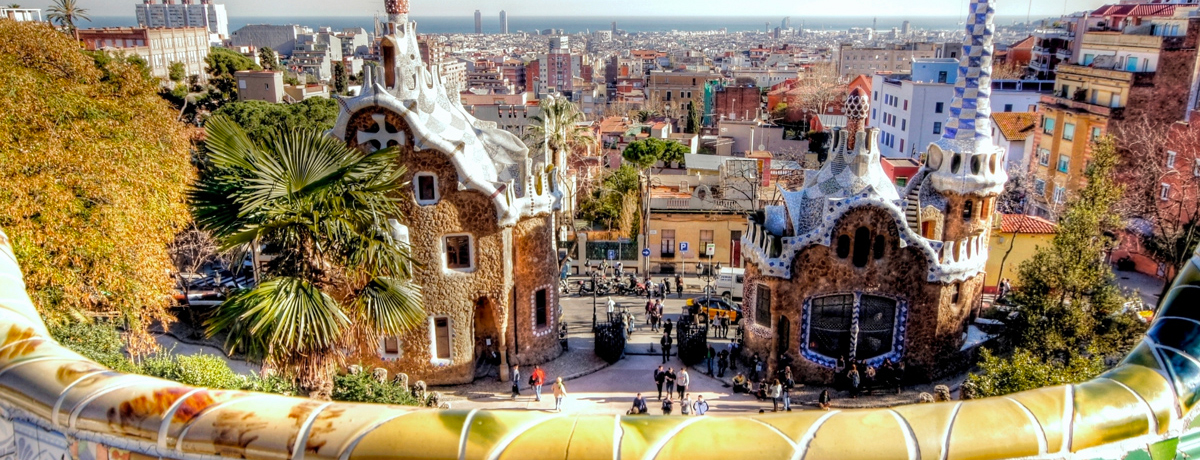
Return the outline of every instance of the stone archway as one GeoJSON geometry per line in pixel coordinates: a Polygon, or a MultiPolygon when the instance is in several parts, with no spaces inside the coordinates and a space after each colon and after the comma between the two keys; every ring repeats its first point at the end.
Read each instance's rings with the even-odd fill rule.
{"type": "Polygon", "coordinates": [[[476,376],[490,374],[492,369],[496,369],[500,375],[505,374],[504,355],[505,347],[502,332],[497,321],[495,305],[487,296],[480,296],[474,303],[472,326],[474,346],[473,361],[476,368],[476,376]]]}

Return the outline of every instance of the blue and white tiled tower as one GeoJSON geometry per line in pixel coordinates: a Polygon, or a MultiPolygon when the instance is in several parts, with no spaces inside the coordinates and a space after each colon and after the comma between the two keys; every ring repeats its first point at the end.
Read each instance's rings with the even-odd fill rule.
{"type": "Polygon", "coordinates": [[[994,9],[990,0],[971,0],[965,41],[949,115],[941,138],[929,147],[928,166],[934,171],[930,177],[938,191],[987,195],[1001,192],[1008,177],[1002,167],[1006,164],[1002,151],[994,145],[991,135],[991,79],[994,50],[993,42],[994,26],[992,20],[994,9]]]}

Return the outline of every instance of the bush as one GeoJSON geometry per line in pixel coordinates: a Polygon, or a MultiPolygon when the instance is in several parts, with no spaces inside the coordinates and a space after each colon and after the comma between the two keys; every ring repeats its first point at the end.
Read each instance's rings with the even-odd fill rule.
{"type": "Polygon", "coordinates": [[[996,356],[986,349],[981,350],[980,374],[970,374],[967,381],[977,387],[979,397],[998,396],[1033,389],[1056,385],[1082,382],[1098,375],[1106,369],[1103,358],[1097,355],[1077,356],[1070,360],[1070,364],[1064,364],[1056,360],[1044,361],[1028,350],[1018,348],[1014,350],[1012,356],[1006,359],[996,356]]]}
{"type": "Polygon", "coordinates": [[[61,344],[87,358],[111,369],[121,372],[137,372],[136,367],[123,352],[123,341],[120,334],[113,325],[101,322],[74,322],[72,323],[52,324],[50,328],[51,336],[61,344]]]}
{"type": "Polygon", "coordinates": [[[418,401],[413,397],[408,389],[392,381],[378,382],[370,372],[364,371],[357,374],[342,374],[335,377],[332,399],[339,401],[403,405],[417,405],[418,401]]]}
{"type": "Polygon", "coordinates": [[[248,379],[235,373],[222,358],[212,354],[180,355],[168,351],[158,353],[143,360],[137,372],[142,374],[176,381],[187,385],[219,389],[241,389],[247,385],[248,379]]]}
{"type": "Polygon", "coordinates": [[[292,379],[273,374],[262,378],[255,376],[246,379],[241,389],[248,391],[279,394],[287,396],[297,395],[298,391],[292,379]]]}

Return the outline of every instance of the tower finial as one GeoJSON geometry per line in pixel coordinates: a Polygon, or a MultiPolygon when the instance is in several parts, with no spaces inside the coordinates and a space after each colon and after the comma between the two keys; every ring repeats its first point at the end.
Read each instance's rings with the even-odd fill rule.
{"type": "Polygon", "coordinates": [[[971,0],[966,30],[966,43],[964,44],[948,120],[943,135],[943,139],[959,142],[965,144],[972,143],[980,147],[991,146],[990,117],[990,101],[993,52],[993,40],[994,26],[992,20],[994,10],[990,0],[971,0]]]}
{"type": "Polygon", "coordinates": [[[862,130],[870,106],[869,95],[860,87],[854,87],[848,94],[845,100],[844,107],[844,112],[847,117],[847,123],[846,127],[847,135],[847,149],[853,149],[856,142],[856,136],[858,132],[862,130]]]}

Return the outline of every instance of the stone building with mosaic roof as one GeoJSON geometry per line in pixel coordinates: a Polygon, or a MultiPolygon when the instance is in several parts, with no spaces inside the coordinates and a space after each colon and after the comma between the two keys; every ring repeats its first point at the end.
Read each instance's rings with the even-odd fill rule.
{"type": "Polygon", "coordinates": [[[878,366],[887,360],[904,362],[911,377],[934,378],[959,352],[966,338],[968,323],[982,296],[991,215],[1006,180],[1004,151],[992,144],[990,113],[993,10],[988,0],[973,0],[954,96],[943,137],[929,146],[928,161],[903,190],[896,190],[880,166],[879,129],[863,127],[869,105],[867,92],[854,90],[847,99],[848,126],[832,133],[833,147],[822,169],[809,173],[800,191],[780,191],[784,204],[767,207],[750,219],[750,228],[743,240],[747,261],[744,302],[747,353],[760,353],[775,370],[778,358],[785,353],[794,358],[793,370],[805,381],[830,382],[840,358],[878,366]]]}
{"type": "Polygon", "coordinates": [[[508,365],[546,362],[562,352],[558,342],[558,265],[554,236],[554,211],[560,209],[561,195],[556,179],[557,162],[543,151],[532,154],[518,137],[467,113],[454,92],[447,91],[437,69],[426,65],[421,58],[415,23],[409,21],[407,0],[387,0],[387,32],[381,39],[382,62],[366,69],[363,90],[359,96],[338,99],[340,110],[332,135],[366,151],[398,146],[412,189],[401,197],[402,218],[392,222],[394,233],[409,244],[414,261],[414,279],[422,288],[428,318],[423,326],[401,337],[386,337],[357,352],[363,365],[403,372],[432,384],[466,383],[475,379],[478,364],[495,355],[501,378],[507,380],[508,365]]]}

